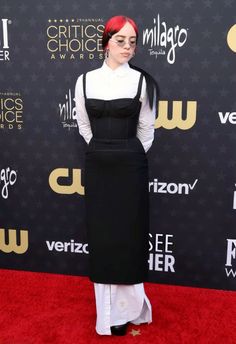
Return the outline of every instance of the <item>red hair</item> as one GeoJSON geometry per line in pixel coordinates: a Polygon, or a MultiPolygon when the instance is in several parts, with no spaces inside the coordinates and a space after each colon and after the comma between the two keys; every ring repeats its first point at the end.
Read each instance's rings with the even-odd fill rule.
{"type": "Polygon", "coordinates": [[[106,22],[103,34],[102,41],[102,45],[103,49],[105,49],[111,36],[113,35],[122,29],[122,28],[127,22],[130,23],[135,31],[138,40],[138,29],[136,23],[131,18],[124,16],[115,16],[113,17],[112,17],[106,22]]]}

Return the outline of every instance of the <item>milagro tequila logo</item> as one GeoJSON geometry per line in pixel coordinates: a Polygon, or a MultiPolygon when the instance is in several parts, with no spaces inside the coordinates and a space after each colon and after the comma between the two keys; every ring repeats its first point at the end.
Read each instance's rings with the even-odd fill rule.
{"type": "Polygon", "coordinates": [[[187,29],[181,28],[178,24],[174,27],[167,28],[166,22],[160,20],[160,15],[158,14],[156,18],[153,18],[153,28],[147,28],[143,30],[143,45],[149,45],[150,47],[148,50],[150,55],[158,58],[158,55],[166,55],[168,63],[172,64],[175,62],[176,54],[176,47],[182,47],[186,43],[188,34],[187,29]]]}
{"type": "Polygon", "coordinates": [[[63,128],[65,128],[69,130],[72,128],[77,128],[76,113],[76,109],[74,99],[72,96],[71,91],[69,88],[68,94],[65,95],[65,102],[63,103],[59,103],[59,112],[60,118],[63,128]]]}
{"type": "Polygon", "coordinates": [[[1,194],[2,198],[7,199],[9,194],[9,186],[13,186],[15,183],[17,179],[17,171],[9,169],[11,168],[9,167],[0,170],[0,184],[1,194]]]}
{"type": "Polygon", "coordinates": [[[8,34],[8,24],[11,24],[11,20],[5,19],[1,19],[0,26],[0,61],[10,61],[9,45],[8,34]]]}

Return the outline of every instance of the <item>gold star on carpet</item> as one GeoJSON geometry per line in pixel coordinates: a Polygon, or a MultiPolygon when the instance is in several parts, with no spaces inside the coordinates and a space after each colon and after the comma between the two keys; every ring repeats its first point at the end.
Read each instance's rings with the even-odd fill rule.
{"type": "Polygon", "coordinates": [[[132,329],[132,331],[130,331],[130,333],[132,336],[141,335],[140,330],[141,329],[138,330],[132,329]]]}

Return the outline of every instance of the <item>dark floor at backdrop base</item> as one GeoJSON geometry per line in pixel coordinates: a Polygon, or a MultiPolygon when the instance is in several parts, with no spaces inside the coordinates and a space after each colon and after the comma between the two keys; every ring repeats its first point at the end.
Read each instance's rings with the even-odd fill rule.
{"type": "Polygon", "coordinates": [[[169,344],[216,344],[220,343],[229,344],[236,344],[236,292],[154,284],[146,283],[145,288],[153,307],[153,323],[138,326],[130,325],[126,337],[102,336],[97,335],[95,331],[95,323],[96,317],[93,285],[87,277],[80,277],[41,273],[26,272],[10,270],[0,270],[0,322],[1,326],[0,335],[0,344],[45,344],[49,343],[56,344],[110,343],[169,344]]]}

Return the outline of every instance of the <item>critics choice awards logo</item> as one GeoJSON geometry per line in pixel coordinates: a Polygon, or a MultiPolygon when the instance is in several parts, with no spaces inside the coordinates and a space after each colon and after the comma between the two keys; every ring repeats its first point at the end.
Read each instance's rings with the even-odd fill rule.
{"type": "Polygon", "coordinates": [[[167,23],[160,18],[160,13],[153,19],[153,24],[151,28],[144,28],[143,33],[142,42],[144,46],[149,46],[148,51],[150,56],[155,56],[153,57],[158,58],[159,54],[161,56],[166,56],[167,62],[170,64],[174,64],[176,57],[176,48],[181,47],[186,43],[188,35],[187,29],[181,28],[178,24],[174,27],[168,27],[167,23]]]}
{"type": "Polygon", "coordinates": [[[51,60],[73,60],[78,59],[80,60],[87,59],[91,60],[95,58],[103,59],[102,38],[102,34],[104,29],[103,20],[99,18],[81,19],[49,19],[46,31],[47,39],[47,50],[49,51],[51,60]]]}
{"type": "Polygon", "coordinates": [[[7,92],[0,92],[0,129],[22,129],[23,125],[23,100],[20,94],[21,93],[7,92]]]}
{"type": "Polygon", "coordinates": [[[10,61],[10,57],[9,42],[8,28],[11,23],[11,20],[7,19],[1,19],[0,24],[0,61],[10,61]]]}

